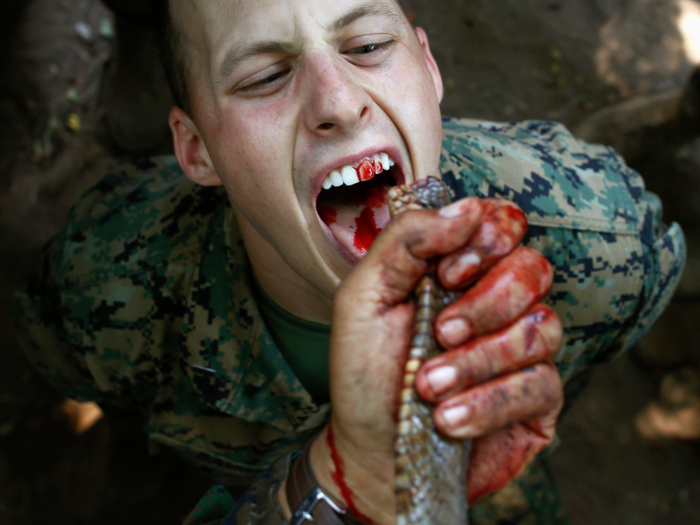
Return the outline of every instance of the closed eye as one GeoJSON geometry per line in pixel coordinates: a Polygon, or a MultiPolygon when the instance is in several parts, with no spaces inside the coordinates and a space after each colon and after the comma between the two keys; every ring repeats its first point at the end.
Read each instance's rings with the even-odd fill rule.
{"type": "Polygon", "coordinates": [[[290,70],[281,70],[262,79],[240,87],[237,91],[241,93],[253,93],[276,87],[280,82],[278,82],[289,74],[290,70]]]}
{"type": "Polygon", "coordinates": [[[363,55],[377,54],[383,51],[387,50],[395,44],[395,40],[389,40],[389,41],[377,43],[371,43],[355,47],[347,51],[346,50],[346,54],[358,55],[362,56],[363,55]]]}

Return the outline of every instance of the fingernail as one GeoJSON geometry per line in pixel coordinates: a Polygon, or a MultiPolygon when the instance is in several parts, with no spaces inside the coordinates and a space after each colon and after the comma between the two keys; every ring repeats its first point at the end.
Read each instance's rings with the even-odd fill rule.
{"type": "Polygon", "coordinates": [[[439,213],[442,217],[447,218],[455,218],[464,215],[470,211],[474,204],[474,200],[467,198],[455,202],[441,209],[439,213]]]}
{"type": "Polygon", "coordinates": [[[435,396],[439,396],[452,389],[456,382],[457,376],[457,372],[455,368],[450,366],[445,366],[434,369],[427,373],[427,379],[432,391],[435,396]]]}
{"type": "Polygon", "coordinates": [[[448,409],[443,412],[443,417],[446,423],[450,428],[455,429],[465,426],[467,424],[471,410],[466,406],[457,406],[452,408],[448,409]]]}
{"type": "Polygon", "coordinates": [[[451,265],[449,267],[445,273],[445,277],[447,284],[454,285],[462,284],[463,281],[471,277],[480,268],[482,260],[480,256],[474,252],[470,251],[457,258],[455,262],[451,265]]]}
{"type": "Polygon", "coordinates": [[[443,340],[448,346],[453,347],[465,342],[470,337],[470,328],[467,322],[459,318],[449,320],[440,325],[438,329],[443,340]]]}

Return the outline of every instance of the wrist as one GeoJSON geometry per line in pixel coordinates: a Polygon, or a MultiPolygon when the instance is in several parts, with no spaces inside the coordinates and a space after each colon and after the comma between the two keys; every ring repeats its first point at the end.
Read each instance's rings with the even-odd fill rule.
{"type": "Polygon", "coordinates": [[[310,451],[313,440],[304,449],[292,466],[285,481],[284,492],[279,503],[279,507],[286,506],[289,510],[289,518],[284,510],[280,509],[281,515],[293,525],[301,525],[307,522],[317,522],[324,525],[367,525],[367,522],[359,519],[348,510],[343,503],[333,497],[328,490],[323,490],[311,466],[310,451]]]}
{"type": "Polygon", "coordinates": [[[348,509],[349,513],[367,523],[374,524],[395,522],[394,473],[393,459],[388,465],[385,460],[371,460],[372,452],[355,450],[336,430],[336,426],[330,423],[315,440],[310,448],[310,464],[320,485],[327,494],[348,509]],[[369,461],[363,462],[356,461],[360,457],[369,461]],[[376,468],[368,468],[369,464],[376,468]],[[377,468],[383,465],[385,469],[377,468]]]}

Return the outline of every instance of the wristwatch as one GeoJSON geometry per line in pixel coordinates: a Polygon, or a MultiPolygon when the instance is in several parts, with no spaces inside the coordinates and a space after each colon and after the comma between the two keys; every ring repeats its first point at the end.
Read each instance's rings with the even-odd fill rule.
{"type": "Polygon", "coordinates": [[[305,447],[300,455],[296,460],[290,470],[286,485],[286,494],[289,505],[293,512],[290,525],[302,525],[308,522],[324,525],[367,525],[364,521],[358,519],[347,511],[342,504],[324,492],[320,486],[310,464],[310,454],[311,440],[305,447]]]}

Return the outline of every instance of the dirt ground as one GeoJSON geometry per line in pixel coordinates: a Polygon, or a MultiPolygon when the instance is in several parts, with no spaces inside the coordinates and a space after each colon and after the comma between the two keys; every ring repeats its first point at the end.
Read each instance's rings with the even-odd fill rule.
{"type": "MultiPolygon", "coordinates": [[[[5,0],[0,6],[0,136],[0,333],[4,334],[0,349],[0,525],[55,524],[179,523],[210,484],[208,480],[167,453],[149,458],[144,446],[124,441],[105,419],[80,437],[70,432],[57,407],[63,400],[31,369],[14,338],[11,317],[11,292],[23,286],[41,247],[62,225],[67,209],[83,191],[126,157],[111,145],[105,133],[98,99],[101,75],[111,49],[110,15],[97,0],[5,0]],[[77,22],[86,23],[93,32],[88,39],[77,35],[77,22]]],[[[426,29],[446,84],[444,114],[500,120],[539,118],[561,120],[572,128],[595,111],[635,97],[669,93],[682,87],[692,70],[687,43],[679,27],[679,15],[700,6],[698,0],[443,0],[438,3],[406,0],[410,18],[426,29]]],[[[562,445],[547,459],[573,524],[700,524],[700,455],[697,442],[650,443],[640,436],[633,423],[635,415],[656,396],[662,372],[640,369],[629,356],[594,371],[591,382],[562,419],[559,431],[562,445]]],[[[695,337],[692,319],[670,335],[679,347],[695,337]]],[[[650,187],[662,183],[650,172],[650,187]]],[[[657,337],[654,344],[663,345],[669,340],[657,337]]]]}

